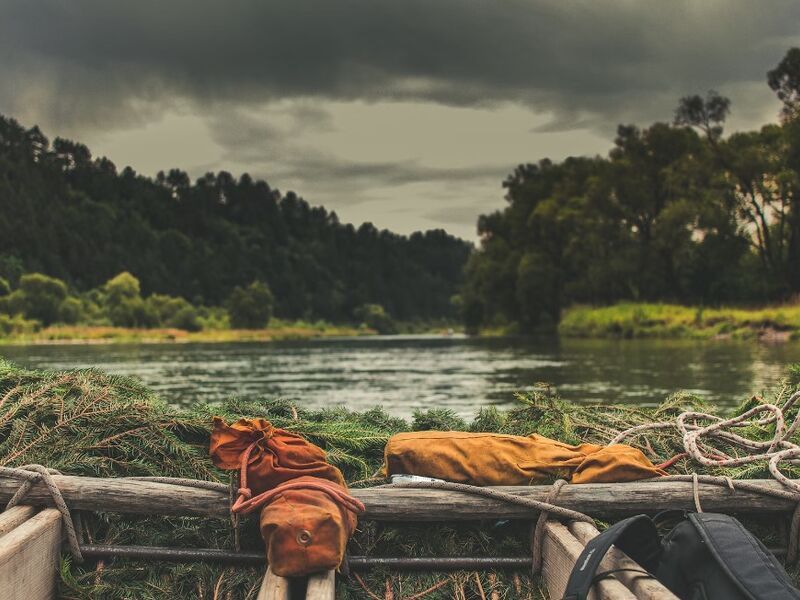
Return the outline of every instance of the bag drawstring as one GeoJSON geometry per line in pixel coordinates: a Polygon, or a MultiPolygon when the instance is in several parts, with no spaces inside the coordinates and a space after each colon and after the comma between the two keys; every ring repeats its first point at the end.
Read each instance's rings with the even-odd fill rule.
{"type": "Polygon", "coordinates": [[[290,480],[253,497],[252,491],[247,485],[247,469],[251,453],[261,440],[256,440],[245,450],[241,457],[240,470],[240,486],[237,492],[238,496],[230,511],[234,513],[247,514],[272,501],[288,490],[314,490],[324,492],[343,510],[350,511],[357,515],[363,514],[366,509],[363,503],[349,494],[340,486],[327,480],[319,479],[302,481],[290,480]]]}

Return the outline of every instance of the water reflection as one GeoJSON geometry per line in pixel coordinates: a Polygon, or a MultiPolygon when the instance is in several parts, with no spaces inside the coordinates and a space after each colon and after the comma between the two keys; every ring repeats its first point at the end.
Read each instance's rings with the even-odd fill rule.
{"type": "Polygon", "coordinates": [[[136,375],[174,404],[185,405],[195,402],[213,402],[232,395],[263,395],[289,398],[306,407],[342,404],[358,410],[380,405],[398,416],[408,416],[417,408],[448,407],[466,417],[472,417],[480,405],[512,406],[514,391],[531,389],[538,381],[552,383],[563,397],[576,402],[626,402],[651,406],[678,389],[691,390],[724,407],[738,403],[749,394],[768,390],[777,383],[789,363],[800,362],[800,343],[766,346],[753,343],[644,340],[471,339],[462,337],[394,336],[377,338],[321,340],[267,344],[199,344],[52,346],[1,347],[0,355],[26,366],[57,369],[95,366],[112,373],[136,375]]]}

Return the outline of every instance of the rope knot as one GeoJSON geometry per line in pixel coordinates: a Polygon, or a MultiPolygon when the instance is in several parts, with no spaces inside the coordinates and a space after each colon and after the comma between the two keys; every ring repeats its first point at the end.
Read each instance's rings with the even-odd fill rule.
{"type": "Polygon", "coordinates": [[[258,437],[256,441],[266,441],[272,439],[275,433],[275,427],[271,424],[269,424],[269,427],[259,430],[258,431],[258,437]]]}
{"type": "Polygon", "coordinates": [[[238,495],[245,498],[246,499],[250,499],[252,496],[252,491],[248,488],[240,488],[236,491],[238,495]]]}
{"type": "Polygon", "coordinates": [[[43,480],[52,498],[54,504],[61,514],[70,550],[76,562],[84,562],[80,548],[80,543],[70,511],[53,476],[62,474],[55,469],[51,469],[39,464],[26,464],[17,468],[9,467],[0,467],[0,475],[18,478],[23,480],[21,485],[6,505],[6,510],[20,504],[33,486],[43,480]]]}

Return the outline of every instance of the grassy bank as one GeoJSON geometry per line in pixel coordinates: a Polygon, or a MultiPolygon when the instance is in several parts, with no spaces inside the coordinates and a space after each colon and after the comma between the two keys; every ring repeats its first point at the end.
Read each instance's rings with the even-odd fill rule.
{"type": "MultiPolygon", "coordinates": [[[[53,344],[100,344],[123,343],[213,343],[236,342],[263,342],[338,337],[371,336],[380,333],[374,329],[365,326],[339,325],[323,322],[312,323],[301,321],[297,322],[273,320],[268,327],[260,329],[204,329],[200,331],[190,331],[174,328],[131,328],[107,326],[55,325],[39,329],[32,328],[0,336],[0,345],[53,344]]],[[[445,323],[406,323],[400,322],[392,333],[407,334],[447,335],[463,332],[462,327],[445,323]]]]}
{"type": "MultiPolygon", "coordinates": [[[[607,442],[617,431],[646,422],[673,418],[684,408],[702,408],[702,401],[690,395],[676,395],[654,410],[618,406],[582,406],[566,404],[544,390],[519,396],[518,408],[504,413],[493,408],[481,409],[469,423],[440,408],[417,413],[410,422],[392,417],[380,409],[357,413],[340,408],[311,412],[285,402],[266,399],[234,399],[216,407],[198,407],[190,411],[173,410],[134,379],[109,376],[94,370],[61,373],[25,371],[0,360],[0,465],[45,464],[69,474],[99,476],[166,475],[229,482],[229,474],[216,470],[209,461],[207,451],[212,414],[220,414],[231,420],[241,416],[263,416],[277,425],[303,434],[326,450],[330,461],[340,467],[353,487],[381,483],[371,478],[381,463],[384,444],[391,434],[405,430],[450,429],[527,434],[535,432],[568,442],[607,442]]],[[[185,598],[240,600],[254,598],[263,570],[208,564],[181,565],[124,560],[76,565],[65,554],[61,569],[61,597],[73,599],[142,599],[185,598]]],[[[396,526],[363,522],[352,542],[351,553],[375,556],[521,555],[530,552],[527,528],[511,523],[451,523],[396,526]]],[[[97,543],[233,548],[233,532],[227,519],[180,518],[87,514],[83,517],[86,537],[97,543]]],[[[377,570],[363,575],[366,586],[378,597],[410,597],[440,582],[441,587],[423,597],[431,599],[489,597],[494,591],[502,598],[541,599],[540,582],[524,572],[466,572],[449,574],[399,573],[377,570]]],[[[679,433],[667,430],[650,436],[643,449],[655,463],[672,456],[682,447],[679,433]]],[[[254,551],[262,548],[255,520],[242,523],[241,548],[254,551]]],[[[338,582],[337,598],[368,598],[368,594],[356,581],[341,577],[338,582]]],[[[726,475],[744,478],[769,477],[765,464],[724,471],[726,475]]],[[[759,531],[771,545],[781,545],[774,522],[759,531]]],[[[777,404],[797,383],[793,382],[781,387],[777,404]]],[[[693,467],[684,461],[677,464],[673,472],[686,472],[693,467]]],[[[769,436],[765,429],[742,432],[749,436],[769,436]]],[[[800,469],[787,467],[789,476],[800,475],[800,469]]]]}
{"type": "Polygon", "coordinates": [[[56,325],[37,330],[10,334],[0,338],[0,344],[73,343],[77,344],[102,343],[136,343],[195,342],[202,343],[225,342],[256,342],[350,336],[375,335],[375,331],[368,328],[345,325],[335,325],[324,322],[311,323],[305,322],[287,322],[275,320],[267,327],[262,329],[207,329],[192,332],[175,328],[130,328],[106,326],[56,325]]]}
{"type": "Polygon", "coordinates": [[[559,334],[570,337],[627,338],[642,338],[646,337],[665,338],[726,339],[761,339],[765,341],[786,341],[800,337],[800,305],[787,305],[754,309],[730,308],[707,308],[665,304],[631,303],[621,303],[612,306],[602,307],[575,306],[565,312],[559,326],[559,334]]]}

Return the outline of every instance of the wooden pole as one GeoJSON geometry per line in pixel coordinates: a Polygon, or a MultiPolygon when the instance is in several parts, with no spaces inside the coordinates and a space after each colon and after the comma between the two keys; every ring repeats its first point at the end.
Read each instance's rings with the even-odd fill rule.
{"type": "Polygon", "coordinates": [[[325,572],[309,576],[305,600],[334,600],[335,596],[335,570],[330,570],[325,572]]]}
{"type": "Polygon", "coordinates": [[[274,574],[270,568],[267,568],[266,573],[262,581],[262,585],[255,600],[289,600],[290,594],[290,583],[288,579],[274,574]]]}
{"type": "MultiPolygon", "coordinates": [[[[126,479],[55,476],[55,480],[69,506],[76,509],[141,514],[229,517],[229,498],[226,492],[126,479]]],[[[390,521],[420,521],[498,519],[531,519],[530,509],[496,500],[444,490],[389,488],[375,487],[351,490],[352,494],[366,505],[366,519],[390,521]]],[[[690,482],[674,482],[645,481],[628,483],[567,485],[560,491],[557,504],[595,516],[616,516],[669,509],[694,509],[692,486],[690,482]]],[[[731,490],[723,486],[700,483],[699,493],[704,509],[710,511],[737,513],[785,513],[795,509],[792,501],[743,490],[731,490]]],[[[524,497],[543,501],[551,486],[509,486],[498,489],[524,497]]],[[[26,498],[27,504],[52,505],[52,498],[42,482],[33,486],[26,498]]],[[[19,480],[0,477],[0,502],[6,502],[19,487],[19,480]]],[[[766,488],[785,489],[775,480],[750,480],[766,488]]]]}

